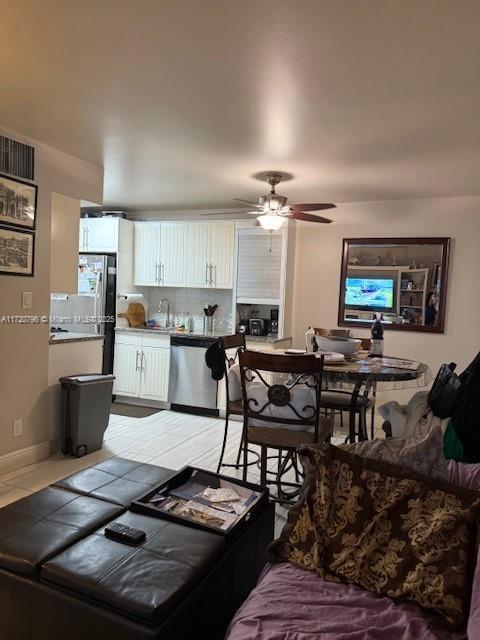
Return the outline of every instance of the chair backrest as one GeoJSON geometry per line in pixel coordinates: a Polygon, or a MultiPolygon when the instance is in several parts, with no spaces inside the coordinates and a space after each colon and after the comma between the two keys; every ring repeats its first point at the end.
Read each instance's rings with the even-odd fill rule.
{"type": "MultiPolygon", "coordinates": [[[[218,339],[218,343],[223,351],[224,359],[224,373],[226,397],[226,407],[228,412],[231,394],[228,371],[231,366],[237,362],[238,354],[246,348],[245,334],[232,334],[234,335],[223,336],[218,339]],[[227,355],[227,351],[232,349],[236,349],[235,355],[231,356],[227,355]]],[[[233,399],[236,399],[234,395],[233,399]]]]}
{"type": "Polygon", "coordinates": [[[221,345],[225,351],[232,348],[240,348],[244,350],[246,347],[245,334],[236,334],[225,336],[220,337],[219,340],[221,345]]]}
{"type": "Polygon", "coordinates": [[[243,400],[244,428],[247,429],[253,421],[255,426],[270,426],[266,423],[298,429],[306,430],[312,427],[317,442],[320,417],[320,403],[324,358],[311,355],[279,355],[245,350],[239,353],[239,359],[243,400]],[[273,381],[269,374],[284,374],[275,376],[273,381]]]}

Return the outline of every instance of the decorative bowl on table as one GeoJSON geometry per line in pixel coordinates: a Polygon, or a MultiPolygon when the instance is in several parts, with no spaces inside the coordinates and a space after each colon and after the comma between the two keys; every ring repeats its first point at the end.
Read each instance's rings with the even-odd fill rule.
{"type": "Polygon", "coordinates": [[[315,339],[319,350],[323,352],[330,352],[341,353],[348,356],[358,352],[361,346],[361,340],[352,338],[332,336],[323,336],[315,335],[315,339]]]}

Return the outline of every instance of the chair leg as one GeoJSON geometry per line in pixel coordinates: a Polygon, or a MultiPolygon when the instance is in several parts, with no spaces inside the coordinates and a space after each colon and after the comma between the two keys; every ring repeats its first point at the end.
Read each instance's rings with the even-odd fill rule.
{"type": "Polygon", "coordinates": [[[261,448],[261,454],[260,477],[260,485],[265,487],[267,483],[267,447],[262,445],[261,448]]]}
{"type": "Polygon", "coordinates": [[[244,444],[243,442],[243,438],[241,438],[237,455],[236,464],[235,462],[235,467],[237,470],[240,466],[240,461],[243,449],[244,444]]]}
{"type": "Polygon", "coordinates": [[[350,409],[349,416],[349,439],[350,443],[355,443],[356,436],[355,427],[355,412],[351,410],[350,409]]]}
{"type": "Polygon", "coordinates": [[[243,455],[243,481],[245,482],[247,481],[248,463],[248,448],[246,440],[246,436],[245,433],[242,433],[243,455]]]}
{"type": "Polygon", "coordinates": [[[364,409],[359,412],[359,440],[362,441],[368,440],[367,428],[366,413],[366,409],[364,409]]]}
{"type": "Polygon", "coordinates": [[[219,473],[221,468],[223,464],[223,461],[226,445],[228,433],[229,414],[227,412],[225,418],[225,423],[224,434],[221,452],[219,462],[217,468],[217,474],[219,473]]]}
{"type": "Polygon", "coordinates": [[[371,408],[371,439],[374,439],[375,421],[375,415],[376,395],[376,391],[377,387],[376,382],[374,382],[372,390],[373,400],[371,408]]]}

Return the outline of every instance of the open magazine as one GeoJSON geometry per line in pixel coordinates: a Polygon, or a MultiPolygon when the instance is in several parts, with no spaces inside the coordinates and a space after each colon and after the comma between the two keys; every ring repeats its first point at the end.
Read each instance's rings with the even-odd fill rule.
{"type": "Polygon", "coordinates": [[[261,494],[245,487],[200,470],[194,470],[190,478],[183,484],[174,488],[165,488],[149,496],[145,504],[164,512],[224,531],[229,531],[257,501],[261,494]]]}

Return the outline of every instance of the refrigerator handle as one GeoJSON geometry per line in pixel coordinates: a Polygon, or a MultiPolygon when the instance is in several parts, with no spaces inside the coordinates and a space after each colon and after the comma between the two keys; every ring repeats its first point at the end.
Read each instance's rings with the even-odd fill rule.
{"type": "Polygon", "coordinates": [[[100,329],[101,325],[98,321],[99,313],[100,289],[100,285],[102,282],[102,273],[100,272],[97,277],[95,291],[95,303],[94,307],[95,325],[95,333],[100,335],[100,329]]]}

